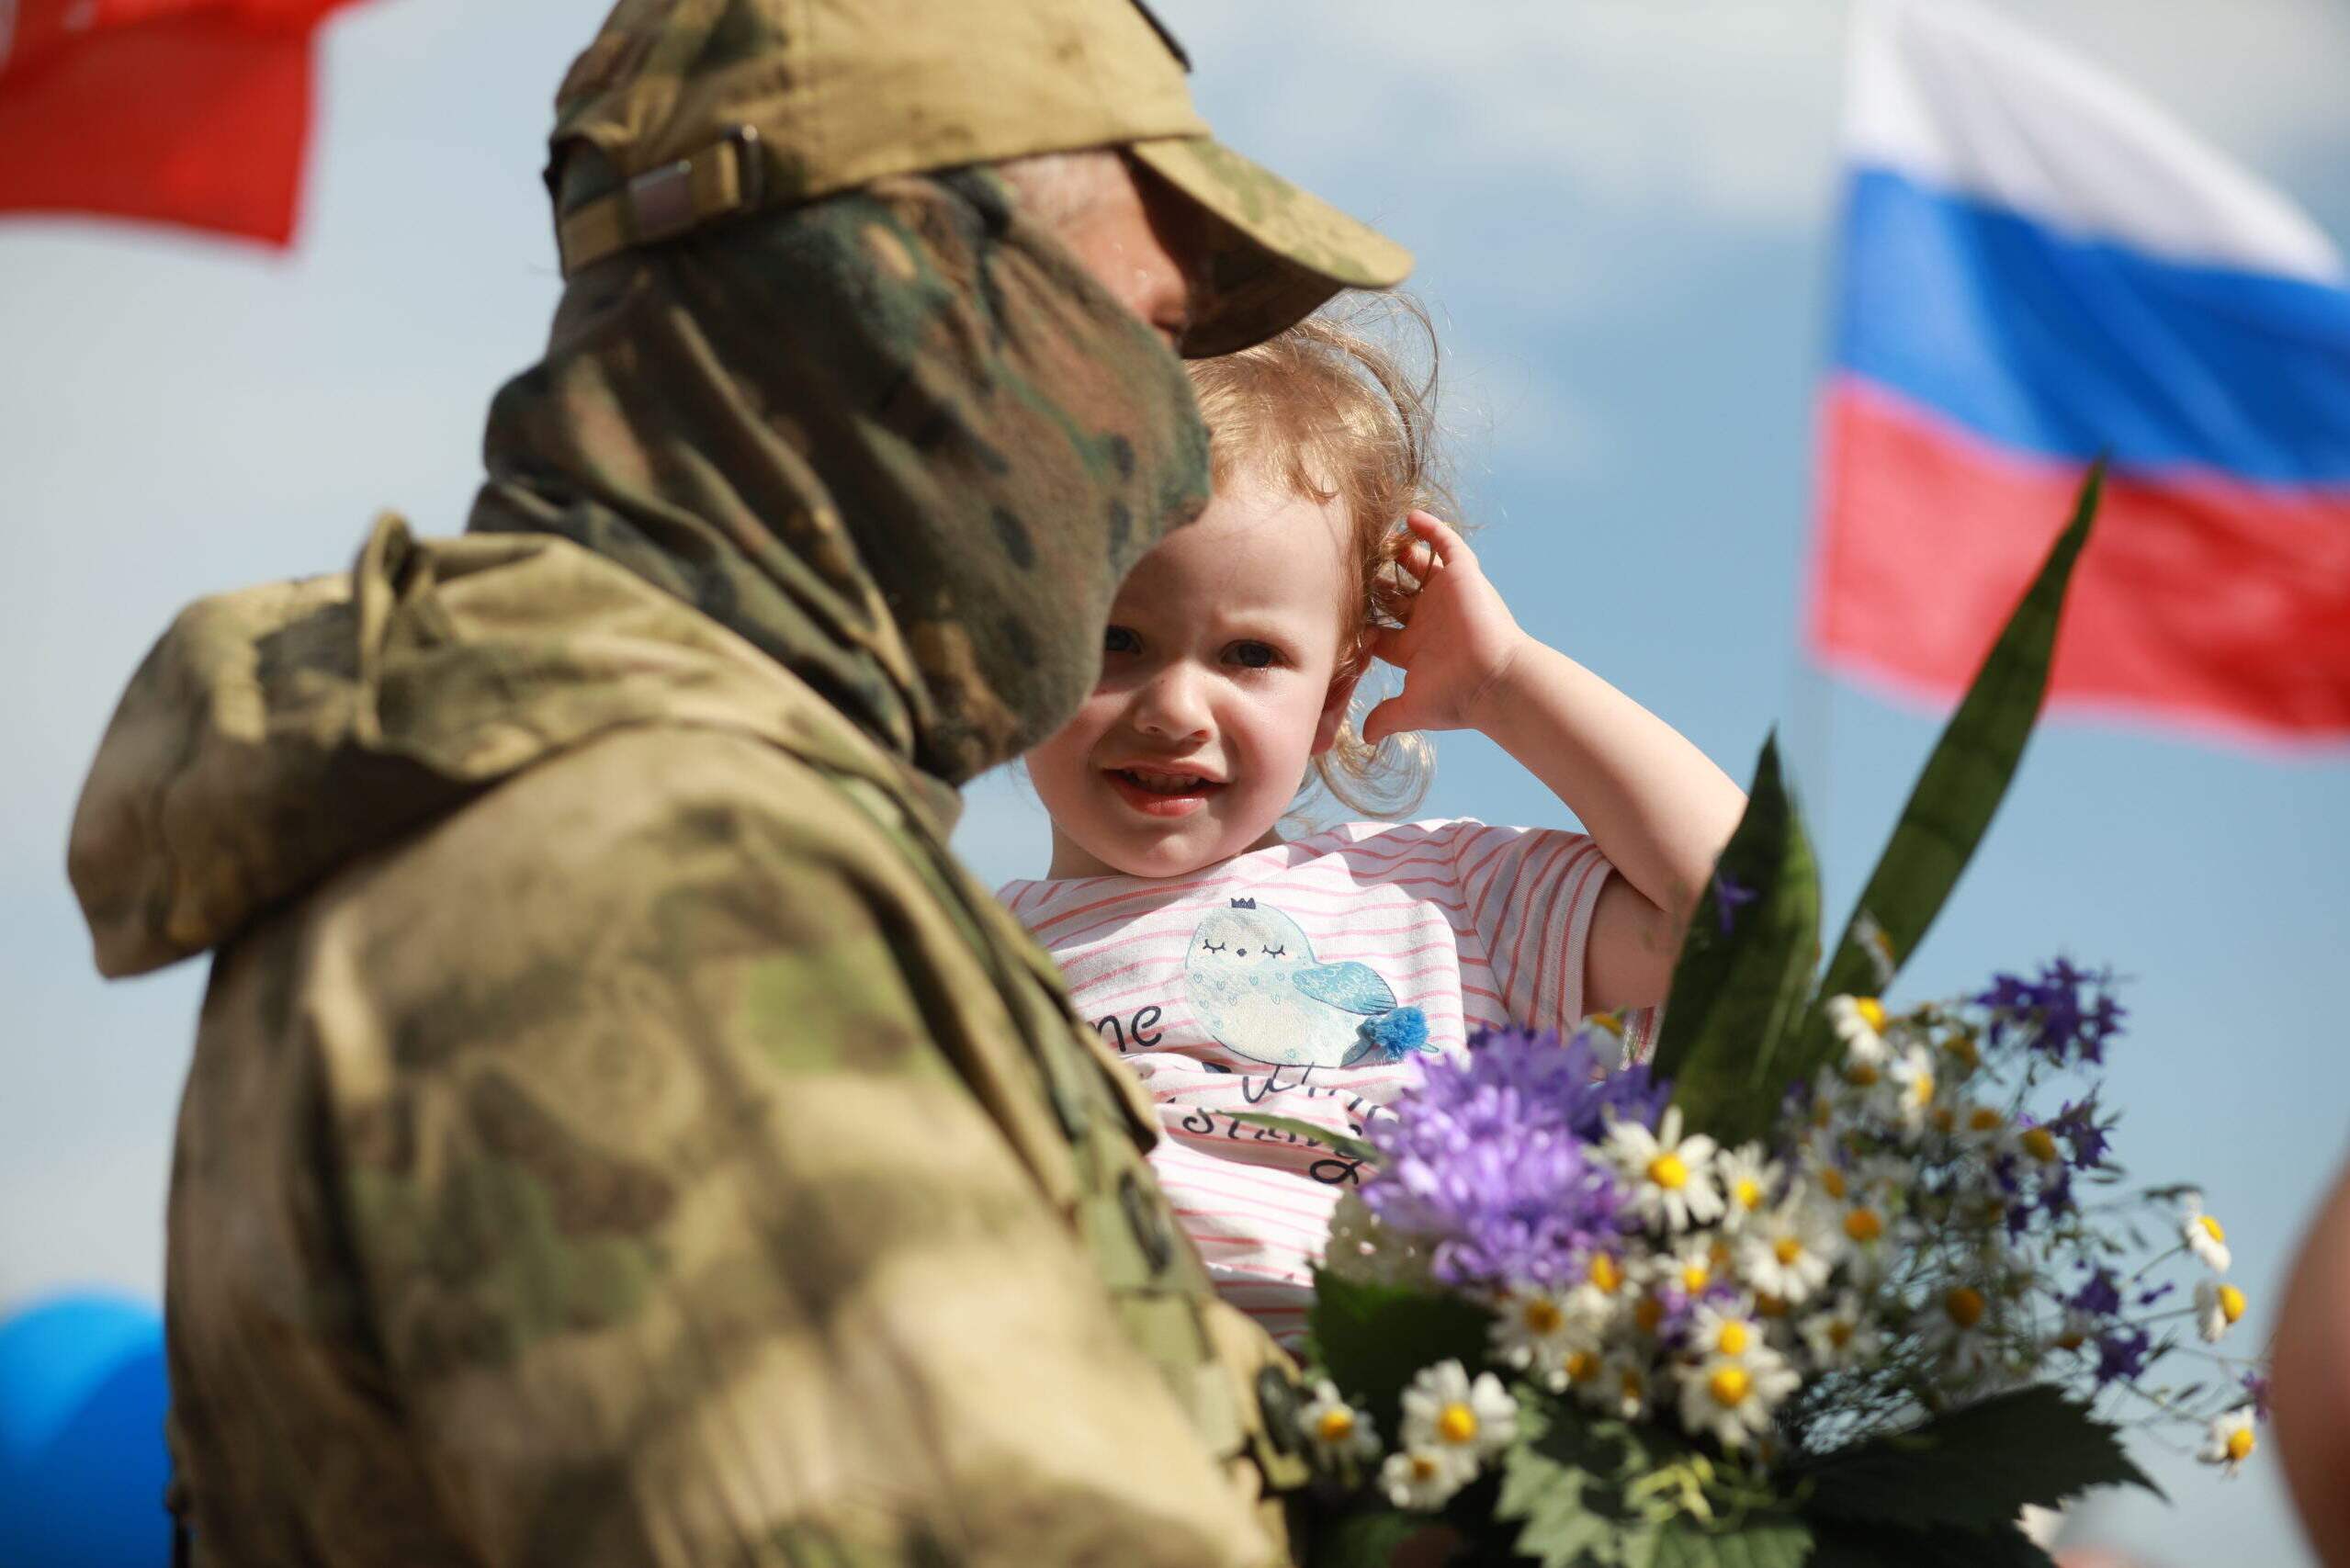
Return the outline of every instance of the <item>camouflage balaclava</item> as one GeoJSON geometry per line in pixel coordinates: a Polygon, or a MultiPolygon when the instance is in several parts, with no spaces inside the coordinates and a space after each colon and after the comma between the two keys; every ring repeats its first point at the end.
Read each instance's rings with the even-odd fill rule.
{"type": "Polygon", "coordinates": [[[1097,675],[1102,625],[1115,587],[1141,552],[1206,502],[1208,442],[1179,360],[984,170],[898,176],[801,207],[770,210],[588,268],[568,286],[543,363],[503,387],[491,406],[485,444],[488,472],[469,528],[558,534],[626,567],[745,637],[923,772],[955,785],[1040,739],[1074,710],[1097,675]]]}

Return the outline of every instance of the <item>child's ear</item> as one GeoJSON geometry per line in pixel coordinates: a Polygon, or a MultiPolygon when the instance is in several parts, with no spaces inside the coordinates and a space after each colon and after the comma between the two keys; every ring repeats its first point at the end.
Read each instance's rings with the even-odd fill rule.
{"type": "Polygon", "coordinates": [[[1347,716],[1353,695],[1363,671],[1339,672],[1332,681],[1316,725],[1311,755],[1321,756],[1330,750],[1347,716]]]}

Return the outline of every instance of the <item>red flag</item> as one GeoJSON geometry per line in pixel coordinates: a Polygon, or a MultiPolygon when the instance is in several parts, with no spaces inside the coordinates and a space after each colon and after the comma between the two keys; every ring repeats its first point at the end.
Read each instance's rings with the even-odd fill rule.
{"type": "Polygon", "coordinates": [[[177,223],[286,244],[294,231],[311,106],[312,35],[322,17],[347,0],[0,0],[0,212],[94,213],[177,223]]]}

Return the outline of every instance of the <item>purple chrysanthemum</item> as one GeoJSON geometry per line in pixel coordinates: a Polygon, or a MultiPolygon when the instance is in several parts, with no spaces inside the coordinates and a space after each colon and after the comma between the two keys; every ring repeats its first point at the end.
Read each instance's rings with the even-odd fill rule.
{"type": "Polygon", "coordinates": [[[1531,1097],[1552,1105],[1577,1138],[1592,1145],[1603,1141],[1610,1123],[1625,1121],[1654,1128],[1670,1097],[1670,1085],[1655,1081],[1645,1065],[1610,1071],[1600,1065],[1588,1032],[1580,1032],[1562,1043],[1555,1032],[1484,1028],[1468,1040],[1472,1075],[1483,1082],[1517,1084],[1531,1097]]]}
{"type": "Polygon", "coordinates": [[[1653,1124],[1666,1094],[1642,1066],[1603,1076],[1587,1041],[1560,1043],[1555,1034],[1487,1031],[1472,1041],[1468,1060],[1424,1063],[1422,1082],[1366,1131],[1379,1149],[1380,1175],[1363,1190],[1363,1200],[1382,1222],[1429,1239],[1432,1273],[1448,1285],[1506,1288],[1523,1283],[1561,1284],[1583,1268],[1594,1245],[1617,1235],[1622,1196],[1610,1171],[1590,1148],[1613,1115],[1653,1124]]]}

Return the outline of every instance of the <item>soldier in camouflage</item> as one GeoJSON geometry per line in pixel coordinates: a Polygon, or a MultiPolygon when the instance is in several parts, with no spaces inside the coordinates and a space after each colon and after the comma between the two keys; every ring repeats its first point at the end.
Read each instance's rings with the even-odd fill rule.
{"type": "Polygon", "coordinates": [[[216,954],[178,1132],[169,1214],[170,1441],[198,1564],[1244,1564],[1293,1551],[1281,1496],[1301,1481],[1279,1353],[1215,1298],[1147,1173],[1148,1109],[1067,1007],[1051,967],[943,849],[961,783],[1046,734],[1090,685],[1108,597],[1130,563],[1205,498],[1206,443],[1176,357],[1129,305],[1134,263],[1196,263],[1170,334],[1196,354],[1255,342],[1345,287],[1392,284],[1408,263],[1392,245],[1206,140],[1172,43],[1132,0],[624,0],[561,89],[550,172],[568,281],[545,359],[497,396],[468,536],[427,541],[387,518],[347,573],[208,598],[186,610],[131,680],[73,824],[70,870],[109,976],[216,954]],[[1158,227],[1104,248],[1093,208],[1025,202],[1006,161],[1116,146],[1158,227]]]}

